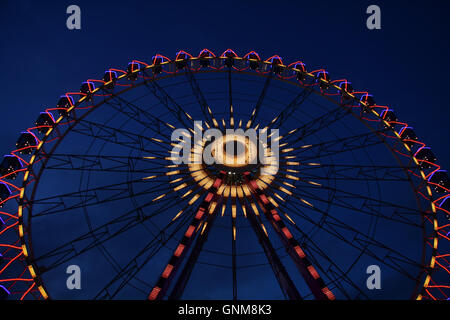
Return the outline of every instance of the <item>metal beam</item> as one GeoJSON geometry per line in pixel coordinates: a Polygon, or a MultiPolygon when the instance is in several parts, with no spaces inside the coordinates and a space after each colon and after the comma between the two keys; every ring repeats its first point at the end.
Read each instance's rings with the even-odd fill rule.
{"type": "Polygon", "coordinates": [[[263,190],[259,188],[255,180],[250,180],[249,173],[245,174],[245,179],[252,193],[255,197],[259,205],[263,211],[267,219],[271,224],[285,247],[287,252],[293,261],[315,298],[319,300],[334,300],[335,298],[333,294],[325,284],[323,280],[318,273],[307,257],[305,253],[301,248],[299,243],[293,236],[279,215],[277,210],[268,199],[263,190]]]}
{"type": "Polygon", "coordinates": [[[210,231],[217,216],[217,208],[221,202],[221,197],[217,201],[218,204],[213,212],[209,214],[206,220],[206,225],[204,229],[198,237],[197,236],[196,242],[178,279],[173,288],[171,293],[168,298],[170,300],[179,300],[182,296],[186,286],[189,280],[195,265],[202,250],[204,244],[207,240],[209,232],[210,231]]]}
{"type": "Polygon", "coordinates": [[[258,222],[255,214],[246,203],[246,207],[247,217],[249,222],[259,241],[270,264],[278,282],[283,293],[291,300],[301,300],[302,298],[296,287],[285,268],[278,256],[269,239],[262,229],[258,222]]]}
{"type": "Polygon", "coordinates": [[[223,182],[224,177],[224,173],[221,173],[219,177],[215,179],[214,183],[208,190],[207,194],[197,210],[195,215],[188,228],[174,252],[168,263],[148,297],[149,300],[162,300],[169,288],[170,284],[194,240],[202,223],[207,219],[208,211],[220,186],[223,182]]]}

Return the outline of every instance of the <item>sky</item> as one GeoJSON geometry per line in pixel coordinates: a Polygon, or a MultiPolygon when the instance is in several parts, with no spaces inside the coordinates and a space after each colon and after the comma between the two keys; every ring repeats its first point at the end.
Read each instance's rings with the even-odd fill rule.
{"type": "Polygon", "coordinates": [[[2,108],[8,121],[2,127],[2,151],[6,154],[14,143],[18,132],[26,127],[45,106],[53,106],[61,93],[78,88],[80,83],[89,77],[99,77],[105,69],[114,66],[123,66],[132,59],[145,60],[157,53],[172,57],[180,48],[195,54],[205,47],[219,53],[231,47],[241,54],[254,50],[265,58],[277,53],[287,61],[303,60],[310,68],[326,68],[332,77],[345,77],[351,80],[355,88],[371,91],[379,103],[391,106],[414,127],[422,140],[430,144],[443,164],[450,163],[449,138],[445,133],[450,111],[445,105],[447,85],[441,79],[449,73],[448,51],[450,46],[447,35],[450,23],[447,18],[449,3],[445,1],[393,1],[379,2],[382,16],[382,30],[368,30],[365,23],[368,16],[365,12],[370,1],[322,1],[318,2],[296,1],[231,1],[225,6],[220,2],[173,2],[145,1],[140,2],[96,1],[77,2],[82,11],[82,30],[68,30],[65,25],[67,15],[64,10],[73,2],[25,1],[3,1],[0,9],[1,44],[0,59],[2,74],[1,78],[2,108]]]}
{"type": "Polygon", "coordinates": [[[13,148],[19,133],[33,124],[40,111],[55,105],[60,95],[68,91],[77,91],[81,83],[89,78],[100,78],[105,70],[111,67],[123,69],[129,61],[135,59],[148,62],[156,52],[172,58],[178,50],[184,50],[194,55],[205,47],[218,54],[229,48],[233,49],[241,56],[253,49],[266,58],[276,54],[288,62],[302,60],[310,70],[324,68],[329,72],[332,79],[345,78],[350,80],[355,88],[373,94],[378,104],[392,107],[401,119],[414,127],[417,135],[432,148],[440,164],[445,168],[450,165],[448,126],[449,119],[447,76],[450,72],[448,32],[450,28],[450,2],[444,0],[422,1],[284,1],[169,1],[24,1],[0,0],[0,108],[4,120],[0,130],[0,152],[7,155],[13,148]],[[76,3],[81,9],[81,30],[69,30],[66,26],[66,7],[76,3]],[[374,3],[381,8],[381,30],[368,30],[366,26],[366,8],[374,3]]]}

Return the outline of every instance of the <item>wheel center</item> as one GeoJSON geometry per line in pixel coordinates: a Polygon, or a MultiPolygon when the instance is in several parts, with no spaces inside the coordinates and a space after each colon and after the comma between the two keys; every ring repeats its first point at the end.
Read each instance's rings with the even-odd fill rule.
{"type": "Polygon", "coordinates": [[[256,143],[252,141],[246,136],[237,134],[226,134],[212,142],[211,149],[211,155],[214,160],[214,165],[217,169],[226,171],[235,174],[250,170],[256,167],[258,158],[257,156],[258,150],[256,143]]]}

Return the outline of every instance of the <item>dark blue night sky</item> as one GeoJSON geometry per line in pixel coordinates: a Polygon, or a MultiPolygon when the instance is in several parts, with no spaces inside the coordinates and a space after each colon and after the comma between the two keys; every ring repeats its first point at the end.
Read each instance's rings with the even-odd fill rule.
{"type": "MultiPolygon", "coordinates": [[[[40,111],[55,105],[60,95],[69,91],[78,91],[81,83],[89,78],[99,79],[109,67],[125,69],[127,63],[134,59],[149,62],[156,52],[171,58],[181,49],[195,55],[205,47],[218,54],[229,48],[233,49],[241,56],[254,49],[264,59],[276,54],[289,63],[298,60],[304,61],[310,70],[325,68],[333,79],[349,78],[355,88],[373,94],[378,104],[394,108],[400,118],[410,124],[422,140],[431,146],[441,165],[448,169],[450,162],[448,127],[450,119],[447,78],[450,72],[448,33],[450,29],[450,2],[445,0],[421,1],[285,1],[160,1],[24,1],[0,0],[0,107],[3,123],[0,129],[0,153],[7,154],[12,150],[20,132],[32,125],[40,111]],[[81,30],[67,30],[66,25],[66,7],[76,3],[81,9],[81,30]],[[381,30],[367,30],[366,25],[366,7],[376,3],[381,9],[381,30]]],[[[271,290],[277,283],[271,282],[266,285],[247,283],[243,290],[243,297],[254,297],[252,290],[271,290]]],[[[204,287],[195,287],[192,299],[200,296],[204,287]]],[[[222,293],[213,291],[207,298],[222,297],[222,293]]],[[[274,293],[270,298],[282,298],[274,293]]],[[[63,293],[61,297],[74,298],[63,293]]]]}

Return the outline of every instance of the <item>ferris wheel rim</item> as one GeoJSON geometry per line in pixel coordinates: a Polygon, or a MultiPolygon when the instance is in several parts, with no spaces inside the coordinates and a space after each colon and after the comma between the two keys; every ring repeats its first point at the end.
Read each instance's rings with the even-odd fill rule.
{"type": "MultiPolygon", "coordinates": [[[[32,167],[34,161],[31,159],[24,174],[23,184],[22,184],[20,200],[19,205],[19,212],[22,212],[23,206],[22,197],[25,189],[28,185],[28,178],[31,173],[32,167]]],[[[36,149],[34,150],[32,158],[33,159],[37,158],[38,153],[41,149],[52,130],[54,130],[65,118],[61,116],[55,123],[47,132],[45,136],[41,141],[36,149]]],[[[48,161],[48,160],[53,152],[61,142],[63,139],[77,123],[91,112],[101,106],[104,102],[100,103],[100,104],[93,106],[92,110],[89,111],[85,114],[70,127],[70,129],[66,131],[59,141],[55,145],[50,153],[50,156],[44,161],[48,161]]],[[[76,107],[82,104],[86,98],[86,95],[84,95],[72,106],[66,111],[69,112],[76,109],[76,107]]],[[[144,85],[148,81],[144,81],[136,86],[132,86],[123,90],[116,94],[111,95],[112,98],[119,95],[138,86],[144,85]]],[[[25,246],[24,250],[28,250],[28,254],[31,254],[31,261],[32,259],[32,253],[33,251],[31,247],[27,248],[27,245],[21,236],[22,246],[26,245],[25,246]]],[[[406,145],[397,132],[392,127],[392,131],[396,132],[396,138],[404,144],[405,148],[409,151],[406,145]]],[[[103,85],[95,89],[92,93],[94,94],[104,88],[108,83],[104,83],[103,85]]],[[[36,279],[36,284],[40,287],[42,287],[43,292],[46,292],[44,284],[37,280],[36,279]]],[[[19,228],[22,227],[23,229],[23,221],[22,216],[19,216],[19,228]]],[[[32,273],[34,268],[32,263],[28,264],[28,268],[32,273]]],[[[160,65],[168,64],[170,63],[175,64],[177,60],[173,61],[168,61],[164,62],[160,65]]],[[[433,213],[436,214],[436,210],[432,201],[430,205],[431,206],[433,213]]],[[[156,64],[148,65],[144,69],[149,69],[154,68],[156,64]]],[[[316,75],[312,73],[306,73],[307,76],[316,78],[316,75]]],[[[143,70],[137,69],[131,72],[134,74],[137,74],[143,70]]],[[[409,155],[417,164],[417,160],[411,152],[409,155]]],[[[178,76],[184,74],[175,72],[174,74],[167,76],[178,76]]],[[[360,101],[359,102],[362,106],[360,107],[371,107],[360,101]]],[[[326,83],[330,83],[330,81],[320,79],[319,84],[322,82],[326,83]]],[[[219,72],[222,70],[209,70],[205,72],[219,72]]],[[[312,90],[316,93],[323,97],[327,97],[315,90],[312,90]]],[[[37,179],[34,188],[36,189],[39,183],[39,179],[37,179]]],[[[436,249],[435,249],[432,256],[432,259],[435,259],[436,253],[436,249]]],[[[248,73],[254,75],[266,76],[268,75],[262,74],[248,73]]],[[[342,91],[340,87],[334,84],[334,88],[342,91]]],[[[372,108],[370,111],[374,113],[378,116],[380,115],[374,110],[372,108]]],[[[237,70],[232,70],[232,72],[240,73],[243,71],[237,70]]],[[[125,73],[119,77],[125,78],[128,75],[125,73]]],[[[162,77],[158,78],[150,81],[156,81],[161,79],[162,77]]],[[[220,57],[223,61],[229,58],[220,57]]],[[[44,171],[45,169],[45,164],[41,170],[44,171]]],[[[35,279],[40,278],[37,274],[35,279]]],[[[437,226],[437,221],[435,221],[436,224],[435,229],[437,226]]],[[[197,58],[189,58],[192,59],[199,59],[197,58]]],[[[292,69],[297,72],[295,68],[292,69]]],[[[186,72],[193,72],[190,70],[186,72]]],[[[428,275],[432,273],[429,271],[428,275]]],[[[243,57],[238,59],[244,59],[243,57]]],[[[285,80],[284,78],[279,80],[285,80]]],[[[356,101],[356,94],[355,96],[354,96],[356,101]]],[[[420,294],[418,292],[418,297],[420,294]]]]}

